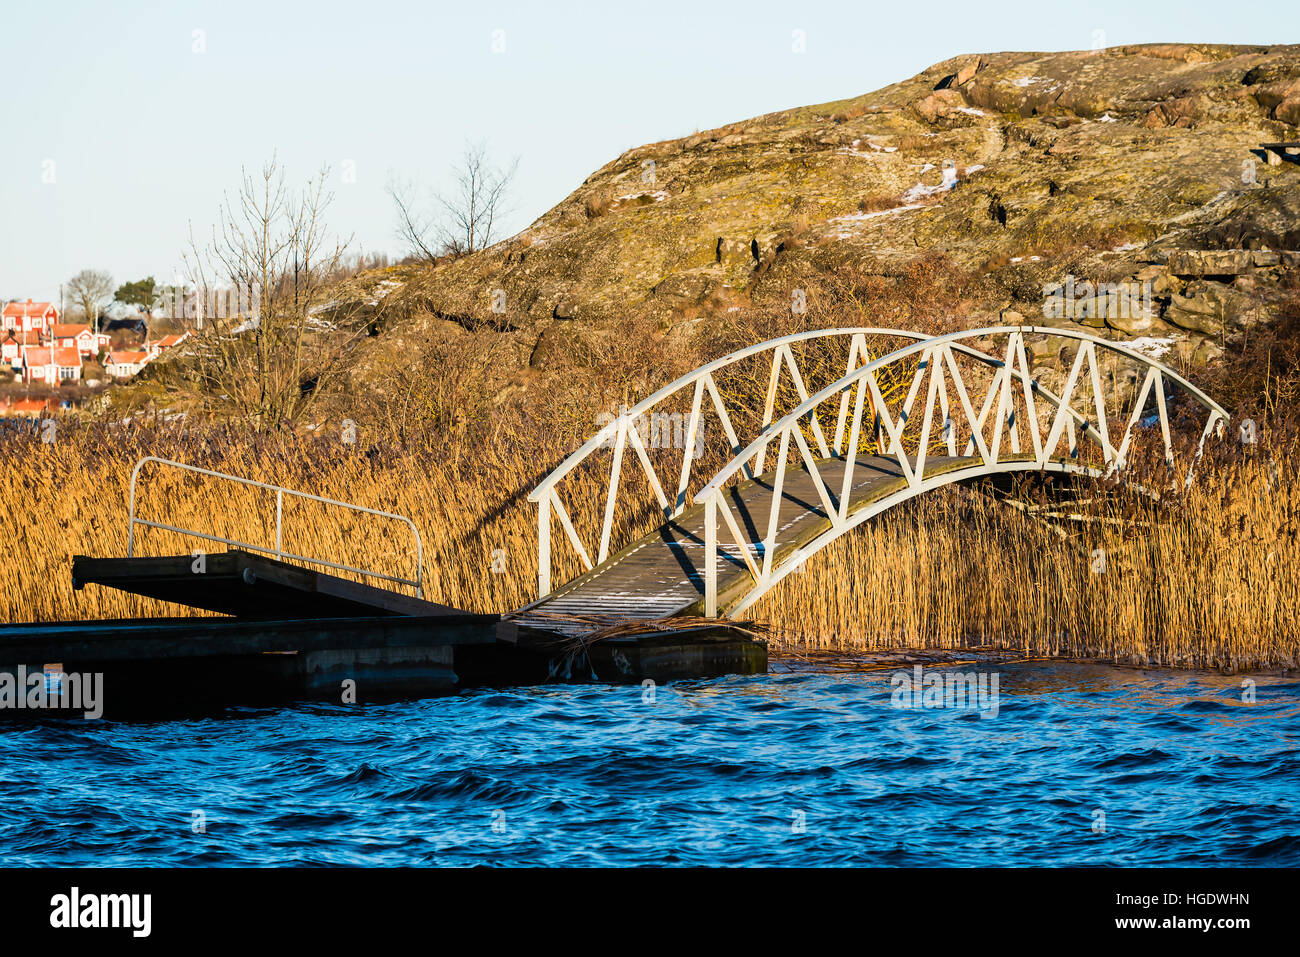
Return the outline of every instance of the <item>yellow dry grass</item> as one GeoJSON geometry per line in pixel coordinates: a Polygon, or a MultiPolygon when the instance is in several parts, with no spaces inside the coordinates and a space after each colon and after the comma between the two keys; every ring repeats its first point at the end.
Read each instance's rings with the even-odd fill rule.
{"type": "MultiPolygon", "coordinates": [[[[1262,452],[1204,463],[1193,486],[1156,503],[1111,489],[1081,509],[1093,519],[1067,538],[994,499],[966,489],[928,495],[837,541],[784,581],[749,614],[771,625],[779,647],[854,650],[995,644],[1034,653],[1188,667],[1293,666],[1300,649],[1297,456],[1262,452]],[[1106,551],[1105,571],[1097,571],[1097,548],[1106,551]]],[[[51,446],[35,435],[10,435],[1,443],[0,502],[10,520],[0,612],[8,622],[189,614],[189,610],[93,586],[74,592],[69,571],[72,555],[118,556],[126,553],[126,502],[131,468],[141,454],[154,454],[412,517],[424,537],[426,597],[474,612],[506,612],[536,597],[536,511],[525,494],[568,449],[506,444],[463,457],[457,468],[437,449],[387,451],[322,440],[283,440],[141,425],[129,431],[88,425],[65,427],[51,446]]],[[[139,516],[262,545],[274,543],[274,498],[271,493],[147,469],[140,485],[139,516]]],[[[315,503],[285,500],[284,549],[407,577],[414,566],[408,531],[401,525],[315,503]]],[[[594,520],[602,501],[600,476],[575,480],[566,491],[575,522],[594,520]]],[[[146,528],[137,534],[137,554],[185,554],[204,542],[146,528]]],[[[625,542],[646,529],[652,515],[623,515],[614,539],[625,542]]],[[[558,545],[554,581],[561,582],[579,571],[576,558],[558,545]]]]}
{"type": "Polygon", "coordinates": [[[792,575],[749,612],[773,623],[783,644],[804,648],[847,650],[995,645],[1036,655],[1096,658],[1128,663],[1180,667],[1294,667],[1300,654],[1300,558],[1295,457],[1280,463],[1261,457],[1206,465],[1186,493],[1167,490],[1165,502],[1154,502],[1137,493],[1109,490],[1076,509],[1088,522],[1055,522],[1069,537],[996,499],[972,491],[951,489],[924,497],[839,540],[808,561],[805,572],[792,575]]]}

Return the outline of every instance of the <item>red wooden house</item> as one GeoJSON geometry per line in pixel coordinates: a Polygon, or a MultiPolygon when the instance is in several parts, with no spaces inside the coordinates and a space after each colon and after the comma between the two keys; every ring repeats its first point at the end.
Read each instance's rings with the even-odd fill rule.
{"type": "Polygon", "coordinates": [[[76,348],[83,357],[94,357],[107,350],[110,338],[107,334],[95,334],[87,324],[56,324],[51,327],[50,337],[55,344],[62,348],[76,348]]]}
{"type": "Polygon", "coordinates": [[[23,364],[23,349],[28,346],[35,346],[40,344],[40,335],[38,331],[20,332],[11,330],[0,334],[0,361],[6,364],[16,372],[21,371],[23,364]]]}
{"type": "Polygon", "coordinates": [[[28,299],[25,303],[14,301],[6,304],[0,314],[0,329],[22,332],[35,331],[44,333],[58,321],[58,310],[49,302],[38,302],[28,299]]]}

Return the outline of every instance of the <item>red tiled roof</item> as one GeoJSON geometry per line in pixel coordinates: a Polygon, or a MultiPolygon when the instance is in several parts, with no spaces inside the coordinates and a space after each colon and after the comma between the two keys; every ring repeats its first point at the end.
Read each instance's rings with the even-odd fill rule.
{"type": "Polygon", "coordinates": [[[83,333],[91,333],[89,324],[71,324],[55,323],[52,328],[52,333],[54,337],[63,338],[73,338],[83,333]]]}
{"type": "Polygon", "coordinates": [[[115,364],[132,364],[141,363],[147,361],[149,357],[149,353],[145,351],[114,351],[109,353],[109,362],[115,364]]]}
{"type": "Polygon", "coordinates": [[[43,315],[53,307],[49,301],[41,302],[34,302],[30,301],[24,302],[13,302],[5,305],[3,314],[7,316],[20,317],[26,315],[43,315]]]}
{"type": "Polygon", "coordinates": [[[45,366],[53,362],[62,367],[78,366],[82,365],[80,352],[74,347],[26,346],[23,351],[24,360],[27,365],[45,366]]]}
{"type": "Polygon", "coordinates": [[[42,411],[48,407],[48,400],[42,399],[21,399],[14,402],[11,407],[11,410],[16,413],[38,412],[42,411]]]}

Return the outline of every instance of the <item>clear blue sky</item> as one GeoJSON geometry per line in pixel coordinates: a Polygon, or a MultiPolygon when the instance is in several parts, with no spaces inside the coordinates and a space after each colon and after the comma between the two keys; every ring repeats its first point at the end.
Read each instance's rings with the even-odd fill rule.
{"type": "Polygon", "coordinates": [[[174,273],[192,221],[203,232],[243,165],[256,167],[276,150],[295,181],[330,163],[337,193],[330,224],[368,251],[399,252],[385,186],[390,170],[437,187],[467,138],[488,140],[495,155],[521,157],[507,233],[522,228],[574,189],[589,173],[628,148],[784,108],[843,98],[879,88],[962,52],[1087,49],[1102,30],[1105,45],[1161,41],[1284,43],[1300,40],[1300,5],[1294,3],[1182,2],[776,2],[458,2],[211,0],[204,2],[4,2],[0,22],[6,64],[0,83],[0,297],[56,298],[59,283],[83,267],[109,270],[117,281],[174,273]],[[806,36],[806,53],[792,51],[795,29],[806,36]],[[356,182],[341,181],[348,161],[356,182]]]}

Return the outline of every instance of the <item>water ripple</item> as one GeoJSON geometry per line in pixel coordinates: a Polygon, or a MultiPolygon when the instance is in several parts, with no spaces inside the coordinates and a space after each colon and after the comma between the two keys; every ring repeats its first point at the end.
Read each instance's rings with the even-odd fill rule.
{"type": "Polygon", "coordinates": [[[1258,678],[1255,703],[1243,701],[1241,679],[1060,664],[1003,666],[997,717],[984,719],[975,710],[893,708],[888,673],[800,668],[773,675],[669,683],[647,703],[639,686],[582,685],[467,692],[454,697],[359,708],[313,704],[277,709],[238,709],[217,717],[153,723],[58,723],[0,727],[0,842],[3,864],[110,865],[884,865],[888,866],[1300,864],[1300,681],[1258,678]]]}

